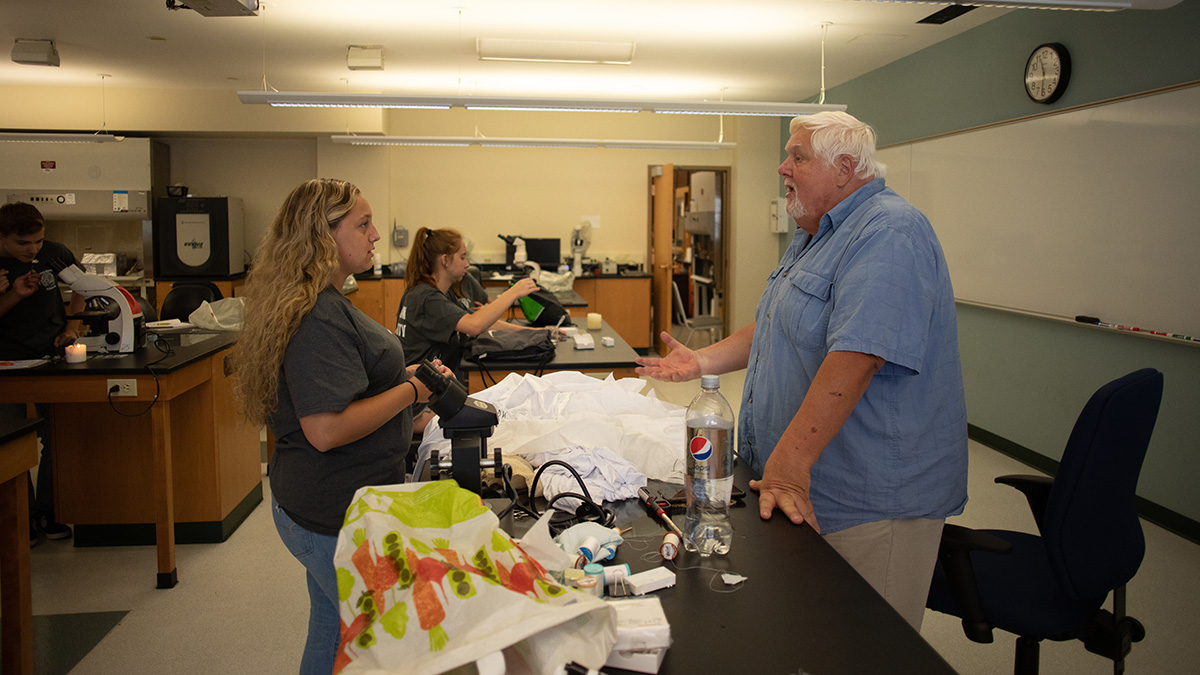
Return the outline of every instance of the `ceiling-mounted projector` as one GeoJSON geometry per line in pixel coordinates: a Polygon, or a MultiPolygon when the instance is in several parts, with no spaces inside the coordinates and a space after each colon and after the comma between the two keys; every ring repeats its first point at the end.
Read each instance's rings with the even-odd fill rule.
{"type": "Polygon", "coordinates": [[[166,0],[167,9],[191,9],[206,17],[245,16],[256,16],[259,5],[258,0],[186,0],[186,2],[180,2],[176,0],[166,0]]]}
{"type": "Polygon", "coordinates": [[[53,40],[43,40],[21,39],[14,40],[14,45],[11,56],[12,61],[19,64],[59,67],[60,59],[53,40]]]}

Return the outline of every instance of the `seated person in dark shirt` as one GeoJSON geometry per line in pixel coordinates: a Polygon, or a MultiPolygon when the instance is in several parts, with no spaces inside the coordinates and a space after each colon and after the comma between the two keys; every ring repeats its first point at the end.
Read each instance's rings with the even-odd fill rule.
{"type": "Polygon", "coordinates": [[[492,329],[507,330],[527,329],[501,319],[519,298],[527,296],[538,288],[533,279],[525,278],[505,290],[496,300],[475,308],[471,296],[463,288],[469,265],[463,235],[452,229],[436,229],[421,228],[414,238],[406,271],[406,290],[399,307],[396,330],[410,362],[438,358],[462,380],[466,381],[459,367],[463,341],[492,329]]]}
{"type": "MultiPolygon", "coordinates": [[[[73,253],[63,245],[45,239],[45,222],[37,208],[27,203],[17,202],[0,206],[0,360],[33,359],[62,353],[65,347],[75,341],[80,324],[78,320],[68,321],[63,299],[58,286],[57,272],[77,262],[73,253]]],[[[51,539],[69,538],[72,534],[69,527],[56,522],[53,506],[52,456],[49,435],[39,429],[43,448],[39,467],[36,491],[30,481],[31,542],[36,542],[39,530],[51,539]]],[[[73,293],[70,310],[71,315],[84,311],[83,297],[73,293]]],[[[38,404],[38,416],[47,419],[49,411],[44,404],[38,404]]],[[[23,405],[21,410],[11,413],[24,416],[23,405]]]]}

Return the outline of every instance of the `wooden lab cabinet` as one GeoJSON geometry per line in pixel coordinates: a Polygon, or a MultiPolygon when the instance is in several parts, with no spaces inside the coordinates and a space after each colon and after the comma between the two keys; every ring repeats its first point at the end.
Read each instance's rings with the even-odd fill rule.
{"type": "Polygon", "coordinates": [[[575,280],[573,289],[589,303],[585,308],[571,308],[570,315],[585,317],[590,312],[598,312],[609,325],[634,349],[645,349],[651,346],[650,308],[651,304],[651,277],[615,277],[581,278],[575,280]]]}
{"type": "Polygon", "coordinates": [[[356,277],[358,289],[346,297],[361,311],[391,331],[396,329],[396,317],[405,288],[404,278],[387,278],[365,279],[356,277]]]}

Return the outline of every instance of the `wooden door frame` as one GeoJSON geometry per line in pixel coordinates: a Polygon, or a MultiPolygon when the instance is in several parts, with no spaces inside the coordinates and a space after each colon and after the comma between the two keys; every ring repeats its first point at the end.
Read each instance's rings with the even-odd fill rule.
{"type": "Polygon", "coordinates": [[[719,313],[723,321],[723,335],[729,335],[729,316],[730,276],[729,265],[732,241],[731,202],[731,166],[678,166],[671,164],[648,166],[650,190],[647,258],[652,276],[653,348],[661,355],[666,355],[666,347],[661,338],[661,332],[670,332],[672,312],[671,282],[674,262],[673,253],[675,220],[675,173],[681,171],[692,172],[715,171],[721,179],[721,204],[720,273],[716,279],[723,295],[719,313]],[[661,195],[670,195],[660,200],[661,195]]]}

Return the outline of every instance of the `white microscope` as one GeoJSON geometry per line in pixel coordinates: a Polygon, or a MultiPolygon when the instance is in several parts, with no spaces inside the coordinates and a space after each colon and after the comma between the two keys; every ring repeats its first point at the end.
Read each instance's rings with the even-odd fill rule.
{"type": "Polygon", "coordinates": [[[124,288],[113,284],[101,276],[85,273],[75,265],[71,265],[58,272],[59,278],[85,299],[85,311],[80,314],[68,316],[68,319],[81,319],[89,328],[89,335],[75,340],[87,346],[89,353],[106,351],[110,352],[131,353],[145,345],[145,319],[137,300],[124,288]]]}

